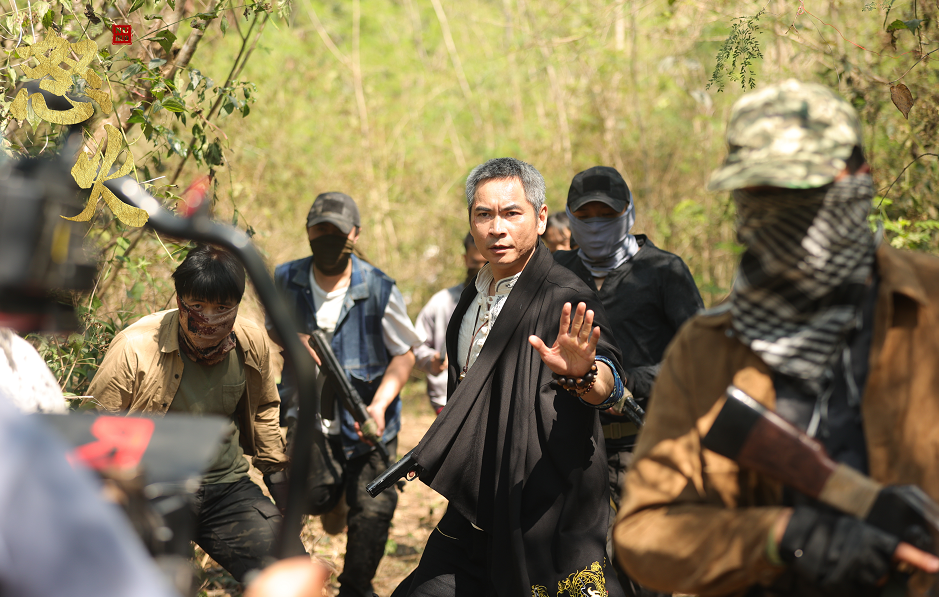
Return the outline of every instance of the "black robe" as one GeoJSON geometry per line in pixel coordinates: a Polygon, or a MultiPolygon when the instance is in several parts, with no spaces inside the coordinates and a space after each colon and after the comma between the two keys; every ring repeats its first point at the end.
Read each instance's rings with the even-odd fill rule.
{"type": "Polygon", "coordinates": [[[597,353],[612,359],[622,377],[618,351],[612,341],[604,310],[596,296],[575,274],[555,263],[549,251],[539,244],[505,303],[478,358],[463,381],[457,384],[459,372],[456,351],[460,322],[478,294],[473,283],[467,286],[446,330],[449,371],[448,404],[415,449],[415,459],[423,469],[420,479],[449,500],[449,506],[492,536],[491,578],[500,597],[522,597],[564,594],[588,597],[588,588],[617,597],[623,594],[606,560],[605,550],[610,504],[603,437],[597,412],[552,383],[551,372],[527,339],[535,334],[551,347],[557,336],[563,303],[585,302],[595,313],[595,324],[602,328],[597,353]]]}

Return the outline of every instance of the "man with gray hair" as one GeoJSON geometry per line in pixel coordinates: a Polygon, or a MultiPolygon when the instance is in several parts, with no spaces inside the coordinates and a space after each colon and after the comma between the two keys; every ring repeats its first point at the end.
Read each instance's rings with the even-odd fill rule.
{"type": "Polygon", "coordinates": [[[419,567],[395,590],[394,597],[458,595],[592,595],[621,597],[622,591],[604,556],[609,497],[603,439],[597,412],[617,402],[623,393],[623,374],[601,302],[577,276],[554,262],[549,251],[538,241],[547,217],[544,180],[533,166],[513,158],[499,158],[473,169],[465,184],[470,227],[476,246],[488,262],[462,294],[447,331],[448,403],[412,454],[420,468],[420,479],[449,500],[449,507],[423,552],[419,567]]]}
{"type": "MultiPolygon", "coordinates": [[[[939,452],[936,447],[939,343],[939,259],[895,250],[871,233],[867,219],[875,189],[862,150],[861,124],[853,107],[826,87],[791,80],[746,94],[733,107],[727,131],[728,157],[710,179],[709,190],[731,190],[737,207],[737,236],[745,248],[731,298],[720,307],[696,316],[682,327],[666,354],[626,480],[614,533],[617,559],[635,580],[658,591],[705,595],[873,597],[880,594],[890,574],[893,594],[925,594],[926,573],[939,572],[939,559],[905,541],[925,539],[918,547],[931,549],[924,521],[911,516],[892,533],[826,506],[702,446],[702,439],[712,427],[730,383],[819,441],[834,461],[885,485],[916,484],[935,500],[939,497],[939,452]]],[[[772,450],[786,454],[779,439],[764,435],[772,450]]],[[[891,514],[899,518],[903,509],[891,507],[891,514]]]]}

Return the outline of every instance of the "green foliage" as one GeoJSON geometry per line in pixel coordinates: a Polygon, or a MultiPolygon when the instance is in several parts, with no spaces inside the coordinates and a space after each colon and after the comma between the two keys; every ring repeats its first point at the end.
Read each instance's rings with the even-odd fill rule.
{"type": "MultiPolygon", "coordinates": [[[[133,159],[138,182],[150,181],[148,191],[168,206],[174,205],[181,192],[178,180],[187,158],[192,158],[192,177],[223,167],[229,138],[219,125],[233,112],[246,118],[255,99],[256,86],[237,77],[258,41],[238,28],[241,45],[225,57],[229,64],[217,69],[196,68],[190,61],[201,44],[206,26],[216,18],[227,23],[230,13],[245,6],[228,0],[196,0],[196,4],[177,10],[176,1],[134,0],[115,9],[110,1],[85,3],[84,14],[73,13],[71,3],[19,2],[0,18],[0,34],[7,40],[0,78],[4,93],[0,101],[0,124],[6,132],[2,148],[9,156],[47,154],[60,150],[66,135],[62,126],[40,120],[29,108],[28,122],[14,123],[8,109],[15,85],[21,82],[22,48],[43,39],[52,30],[72,44],[89,37],[99,48],[89,67],[105,81],[102,89],[114,102],[109,122],[119,128],[127,145],[119,162],[133,159]],[[133,23],[133,46],[110,45],[111,16],[121,13],[120,23],[133,23]],[[191,53],[180,52],[183,45],[192,41],[191,53]],[[212,72],[220,85],[202,72],[212,72]]],[[[87,237],[88,249],[103,254],[94,294],[73,297],[84,330],[64,340],[51,335],[32,338],[68,395],[83,395],[113,335],[139,316],[169,307],[174,291],[168,275],[187,246],[164,241],[152,233],[140,236],[137,230],[124,226],[101,201],[87,237]]],[[[93,152],[102,141],[104,112],[100,110],[84,126],[86,148],[93,152]]],[[[262,31],[272,9],[268,4],[251,2],[250,33],[262,31]]],[[[73,73],[72,94],[83,96],[88,84],[83,73],[73,73]]]]}
{"type": "Polygon", "coordinates": [[[723,91],[725,84],[725,76],[733,81],[739,81],[742,89],[753,89],[756,85],[756,80],[753,68],[753,62],[763,57],[759,41],[756,37],[760,28],[757,23],[766,12],[762,8],[756,15],[749,17],[740,17],[733,20],[730,33],[718,52],[715,67],[708,82],[707,88],[716,85],[719,91],[723,91]]]}
{"type": "MultiPolygon", "coordinates": [[[[939,6],[934,3],[909,3],[896,5],[893,0],[866,3],[862,10],[840,9],[833,4],[826,15],[823,6],[812,7],[813,13],[801,8],[793,13],[768,16],[770,30],[775,29],[776,41],[768,40],[766,46],[777,51],[764,65],[764,69],[773,69],[775,78],[782,78],[780,66],[798,56],[812,68],[790,71],[789,76],[820,82],[838,90],[858,110],[864,129],[864,147],[879,194],[890,198],[880,203],[871,220],[882,223],[888,241],[894,246],[939,253],[939,231],[933,223],[939,218],[938,196],[939,166],[935,158],[939,155],[939,96],[935,91],[939,83],[939,71],[930,66],[930,55],[939,39],[939,6]],[[912,97],[912,111],[909,101],[894,102],[890,91],[907,87],[912,97]]],[[[724,71],[728,60],[742,78],[743,73],[732,59],[737,56],[756,56],[752,41],[745,41],[747,19],[734,19],[730,35],[717,54],[711,83],[724,84],[719,77],[724,71]]],[[[747,84],[752,88],[756,81],[751,70],[747,84]]]]}

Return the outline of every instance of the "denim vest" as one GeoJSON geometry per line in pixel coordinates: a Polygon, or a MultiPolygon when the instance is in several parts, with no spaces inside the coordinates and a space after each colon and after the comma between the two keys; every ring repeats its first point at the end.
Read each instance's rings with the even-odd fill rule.
{"type": "MultiPolygon", "coordinates": [[[[366,405],[370,404],[381,381],[390,359],[382,334],[382,320],[395,282],[378,269],[352,255],[351,280],[331,342],[331,347],[350,380],[366,405]]],[[[304,333],[310,333],[317,328],[315,307],[310,282],[310,270],[313,258],[311,256],[279,265],[275,270],[275,283],[304,333]]],[[[340,408],[341,435],[345,456],[351,458],[367,453],[373,448],[359,439],[354,427],[354,419],[344,408],[340,408]]],[[[383,439],[386,443],[395,437],[400,429],[401,400],[397,396],[386,411],[383,439]]],[[[283,386],[287,386],[289,375],[283,375],[283,386]]],[[[289,388],[282,387],[282,392],[289,388]]]]}

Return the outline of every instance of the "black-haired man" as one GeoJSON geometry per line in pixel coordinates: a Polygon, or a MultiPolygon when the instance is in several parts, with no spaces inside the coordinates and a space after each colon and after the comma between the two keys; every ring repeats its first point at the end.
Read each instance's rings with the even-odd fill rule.
{"type": "Polygon", "coordinates": [[[192,249],[174,273],[178,308],[144,317],[116,335],[89,389],[99,410],[162,416],[168,412],[221,415],[231,418],[231,428],[194,499],[193,510],[197,519],[196,542],[240,582],[250,570],[261,568],[273,562],[274,543],[283,516],[250,478],[245,454],[252,455],[275,499],[286,495],[286,458],[279,426],[279,399],[270,365],[270,350],[262,327],[236,315],[245,289],[245,270],[229,251],[203,244],[192,249]]]}
{"type": "Polygon", "coordinates": [[[466,276],[463,282],[435,293],[419,313],[416,326],[423,328],[426,338],[423,343],[414,349],[418,368],[427,373],[427,391],[432,407],[438,415],[446,404],[447,397],[448,363],[446,353],[446,332],[449,321],[464,288],[475,281],[476,275],[487,261],[475,246],[475,242],[471,234],[467,234],[463,241],[464,251],[463,259],[466,270],[466,276]]]}
{"type": "Polygon", "coordinates": [[[554,253],[558,251],[568,251],[572,249],[572,237],[570,228],[568,215],[564,212],[557,212],[548,216],[545,231],[542,236],[542,240],[550,251],[554,253]]]}
{"type": "MultiPolygon", "coordinates": [[[[353,199],[344,193],[332,192],[319,195],[312,204],[306,224],[312,255],[280,265],[275,269],[275,281],[302,327],[297,331],[306,346],[311,332],[320,329],[331,336],[331,348],[365,403],[389,452],[394,455],[401,418],[400,393],[416,361],[412,349],[423,341],[408,317],[402,295],[389,276],[351,253],[360,235],[359,211],[353,199]]],[[[367,483],[386,468],[377,451],[358,435],[355,420],[338,404],[338,396],[323,394],[321,411],[326,452],[314,451],[307,508],[308,513],[322,515],[326,532],[339,533],[348,522],[348,540],[339,590],[342,597],[372,597],[372,579],[384,552],[397,498],[395,491],[385,492],[373,500],[364,489],[367,483]]],[[[290,393],[291,374],[288,369],[283,376],[288,385],[281,392],[290,393]]]]}

